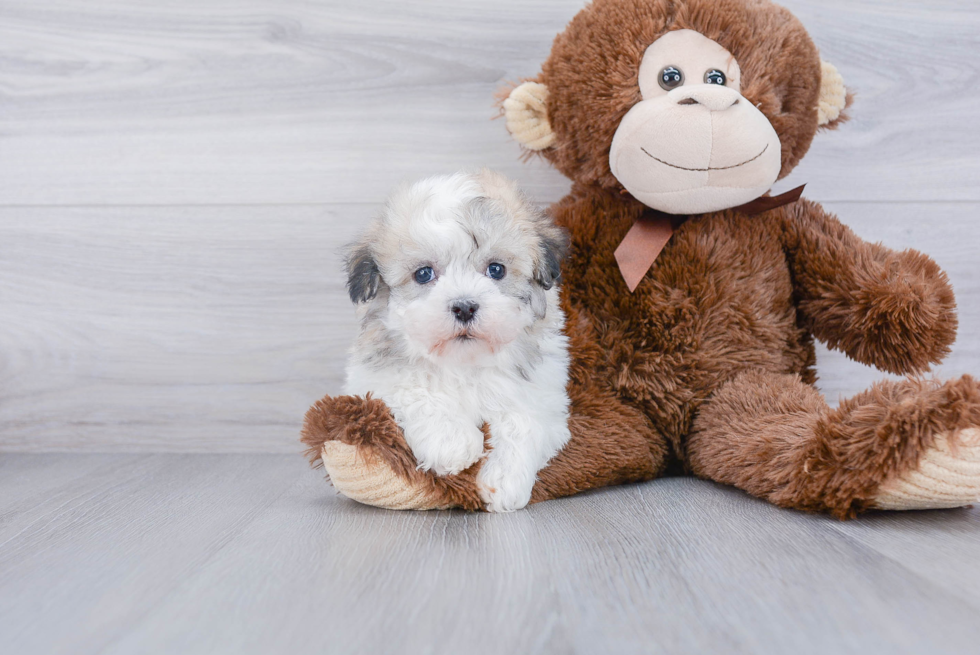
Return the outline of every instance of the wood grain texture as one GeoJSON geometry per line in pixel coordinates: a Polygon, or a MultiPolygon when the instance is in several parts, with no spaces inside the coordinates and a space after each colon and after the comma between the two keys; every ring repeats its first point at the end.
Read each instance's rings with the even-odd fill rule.
{"type": "MultiPolygon", "coordinates": [[[[353,310],[345,293],[341,250],[381,206],[360,205],[241,207],[0,208],[0,307],[5,319],[0,325],[0,449],[10,451],[60,451],[297,452],[299,424],[307,407],[324,394],[340,392],[347,350],[356,332],[353,310]]],[[[980,238],[980,203],[832,203],[827,205],[864,238],[900,249],[915,247],[931,254],[950,274],[959,302],[960,336],[952,355],[935,373],[944,377],[980,371],[980,289],[974,245],[980,238]]],[[[819,358],[820,387],[832,402],[858,392],[886,375],[849,361],[842,355],[821,350],[819,358]]]]}
{"type": "MultiPolygon", "coordinates": [[[[580,2],[423,3],[179,2],[156,5],[102,0],[85,4],[6,2],[0,9],[0,316],[0,450],[52,450],[292,452],[302,412],[318,396],[339,392],[346,349],[354,334],[353,314],[343,292],[339,250],[377,210],[394,181],[490,163],[517,177],[544,203],[565,193],[567,181],[539,164],[521,164],[500,122],[490,121],[492,92],[502,81],[533,73],[580,2]]],[[[788,2],[813,32],[824,53],[861,92],[853,123],[821,138],[802,167],[779,187],[808,180],[807,196],[824,201],[864,237],[931,253],[951,273],[960,304],[960,339],[940,376],[980,371],[980,289],[974,252],[980,203],[949,200],[976,197],[980,136],[972,127],[977,86],[963,82],[976,70],[980,10],[965,2],[788,2]],[[893,202],[832,202],[833,198],[889,199],[893,202]]],[[[833,403],[884,376],[821,350],[820,385],[833,403]]]]}
{"type": "Polygon", "coordinates": [[[0,480],[22,469],[37,501],[0,495],[0,517],[30,507],[35,520],[0,540],[0,629],[7,650],[21,654],[152,653],[521,653],[974,653],[980,636],[980,569],[980,509],[879,515],[852,524],[780,510],[734,490],[691,479],[675,478],[605,490],[547,503],[511,515],[479,515],[454,512],[392,512],[361,506],[338,496],[297,457],[268,455],[98,455],[0,455],[0,480]],[[77,466],[75,478],[52,483],[66,466],[77,466]]]}
{"type": "Polygon", "coordinates": [[[0,209],[0,301],[6,319],[0,327],[0,442],[5,449],[232,450],[297,452],[299,424],[307,407],[326,392],[340,390],[346,353],[355,331],[353,311],[347,297],[340,249],[377,208],[364,206],[312,207],[0,209]]]}
{"type": "MultiPolygon", "coordinates": [[[[523,164],[501,121],[494,121],[493,94],[506,81],[536,75],[554,37],[585,2],[578,0],[544,2],[461,0],[401,1],[185,0],[164,3],[106,0],[90,2],[7,0],[0,5],[0,204],[158,204],[379,202],[394,183],[426,174],[488,164],[522,180],[543,203],[563,196],[568,182],[540,163],[523,164]]],[[[792,181],[810,183],[810,195],[823,200],[980,200],[980,133],[974,126],[980,96],[980,12],[973,0],[784,0],[809,29],[825,57],[836,64],[857,96],[853,122],[840,131],[822,135],[792,181]]]]}

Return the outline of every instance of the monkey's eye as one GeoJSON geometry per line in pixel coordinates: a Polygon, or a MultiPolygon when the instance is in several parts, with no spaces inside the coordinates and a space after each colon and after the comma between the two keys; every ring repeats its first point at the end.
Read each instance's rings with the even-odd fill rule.
{"type": "Polygon", "coordinates": [[[506,269],[504,265],[494,262],[489,265],[486,271],[486,275],[492,279],[497,280],[503,279],[506,274],[506,269]]]}
{"type": "Polygon", "coordinates": [[[708,84],[725,85],[727,81],[725,74],[721,71],[717,69],[713,69],[706,72],[704,79],[705,83],[708,84]]]}
{"type": "Polygon", "coordinates": [[[433,280],[435,276],[432,268],[427,266],[419,269],[414,273],[414,279],[418,284],[423,285],[433,280]]]}
{"type": "Polygon", "coordinates": [[[664,89],[669,91],[682,85],[684,81],[684,77],[682,71],[673,66],[667,66],[660,72],[658,80],[660,86],[664,89]]]}

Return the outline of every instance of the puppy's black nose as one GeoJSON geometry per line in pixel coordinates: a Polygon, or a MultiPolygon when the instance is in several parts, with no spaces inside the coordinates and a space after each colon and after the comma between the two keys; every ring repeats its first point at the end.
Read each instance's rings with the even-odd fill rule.
{"type": "Polygon", "coordinates": [[[468,323],[473,319],[479,307],[477,303],[466,300],[454,302],[451,307],[451,310],[457,320],[462,323],[468,323]]]}

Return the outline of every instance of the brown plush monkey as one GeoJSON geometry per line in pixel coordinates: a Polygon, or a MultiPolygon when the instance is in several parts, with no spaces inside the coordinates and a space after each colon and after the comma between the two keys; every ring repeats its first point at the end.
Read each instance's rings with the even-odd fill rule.
{"type": "MultiPolygon", "coordinates": [[[[918,374],[948,353],[956,331],[955,302],[946,275],[924,254],[866,243],[814,202],[759,198],[799,163],[818,130],[843,122],[848,98],[838,71],[823,61],[802,25],[788,11],[765,0],[596,0],[580,12],[557,38],[539,77],[512,90],[504,103],[509,130],[526,148],[538,152],[574,181],[573,190],[550,211],[573,237],[562,289],[572,356],[569,391],[572,402],[571,441],[538,476],[533,502],[607,485],[657,478],[670,466],[745,490],[780,506],[850,517],[869,508],[900,509],[962,506],[980,498],[980,387],[975,380],[882,382],[831,409],[814,387],[814,337],[858,361],[898,374],[918,374]]],[[[326,397],[308,412],[303,438],[314,461],[322,460],[336,488],[355,500],[392,508],[481,508],[472,469],[445,479],[421,473],[384,404],[371,398],[326,397]]]]}

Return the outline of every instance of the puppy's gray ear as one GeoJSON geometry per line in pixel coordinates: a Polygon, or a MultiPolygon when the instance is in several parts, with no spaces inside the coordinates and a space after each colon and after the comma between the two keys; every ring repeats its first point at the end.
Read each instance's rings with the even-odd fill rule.
{"type": "Polygon", "coordinates": [[[551,289],[560,279],[562,262],[568,254],[569,246],[569,237],[563,229],[553,226],[549,226],[540,233],[539,248],[540,250],[533,277],[540,286],[546,290],[551,289]]]}
{"type": "Polygon", "coordinates": [[[376,262],[368,247],[361,245],[353,248],[350,252],[347,259],[347,270],[348,276],[347,287],[351,301],[356,304],[367,302],[376,297],[382,282],[380,272],[376,262]]]}

